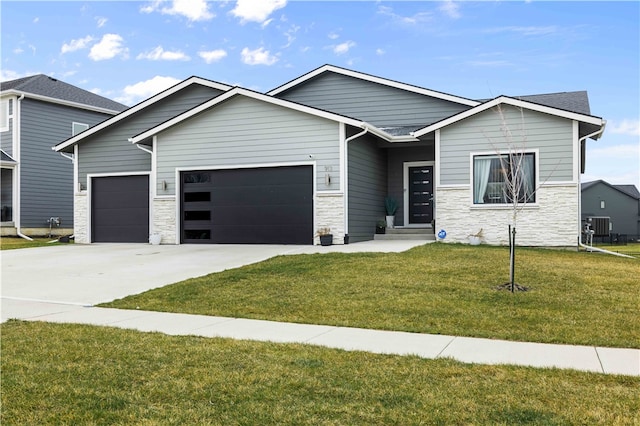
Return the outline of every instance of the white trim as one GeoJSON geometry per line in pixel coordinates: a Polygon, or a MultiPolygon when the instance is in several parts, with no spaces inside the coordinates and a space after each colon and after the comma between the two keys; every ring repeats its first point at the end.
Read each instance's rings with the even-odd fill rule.
{"type": "Polygon", "coordinates": [[[15,228],[19,234],[21,231],[21,194],[20,196],[21,183],[21,102],[25,95],[14,98],[12,120],[12,157],[17,163],[14,169],[13,182],[12,218],[15,228]]]}
{"type": "Polygon", "coordinates": [[[55,146],[51,149],[58,151],[76,143],[85,138],[132,115],[145,108],[175,93],[192,84],[199,84],[208,87],[224,91],[231,89],[231,86],[226,85],[197,77],[191,77],[157,94],[122,112],[92,127],[86,131],[55,146]]]}
{"type": "Polygon", "coordinates": [[[171,127],[193,116],[211,108],[237,95],[248,97],[260,101],[272,104],[290,109],[357,127],[362,127],[363,122],[326,111],[317,109],[288,101],[268,96],[238,87],[236,87],[228,91],[173,118],[157,125],[128,139],[133,143],[138,143],[171,127]]]}
{"type": "Polygon", "coordinates": [[[395,88],[405,90],[410,92],[428,96],[470,106],[475,106],[480,104],[480,102],[448,94],[435,91],[420,87],[367,74],[330,65],[324,65],[287,83],[269,91],[266,95],[275,96],[291,88],[301,84],[325,72],[331,72],[395,88]]]}
{"type": "MultiPolygon", "coordinates": [[[[469,153],[470,159],[469,179],[470,183],[469,185],[470,191],[469,198],[471,207],[489,208],[496,207],[504,207],[513,208],[513,203],[502,203],[478,204],[474,203],[474,181],[474,157],[479,156],[491,156],[498,157],[504,155],[508,155],[513,152],[506,149],[502,150],[488,151],[475,151],[469,153]]],[[[534,164],[535,168],[534,183],[534,188],[535,202],[518,203],[518,208],[522,208],[524,206],[539,206],[539,197],[537,193],[540,187],[541,187],[539,174],[540,158],[539,149],[535,148],[530,149],[524,149],[519,152],[515,152],[514,154],[534,154],[534,164]]]]}
{"type": "Polygon", "coordinates": [[[441,134],[440,130],[435,130],[435,139],[434,143],[435,155],[436,170],[434,171],[435,175],[435,187],[440,188],[441,187],[440,180],[441,182],[440,175],[440,154],[441,134]]]}
{"type": "Polygon", "coordinates": [[[446,185],[440,185],[436,188],[446,190],[450,189],[457,190],[465,190],[470,188],[470,184],[450,184],[446,185]]]}
{"type": "Polygon", "coordinates": [[[3,95],[10,94],[18,95],[23,95],[27,98],[45,102],[63,105],[81,109],[113,115],[120,113],[120,111],[107,108],[99,107],[81,103],[36,94],[13,89],[3,92],[3,95]]]}
{"type": "Polygon", "coordinates": [[[432,171],[433,173],[431,178],[433,187],[432,192],[432,219],[435,219],[435,193],[436,187],[435,176],[436,172],[435,167],[435,161],[415,161],[411,162],[403,162],[403,207],[404,213],[403,215],[404,227],[417,228],[423,228],[430,224],[409,224],[409,200],[410,196],[409,191],[409,178],[408,171],[410,167],[432,166],[432,171]]]}
{"type": "Polygon", "coordinates": [[[340,187],[339,189],[343,195],[344,233],[348,235],[348,205],[346,193],[348,192],[347,171],[346,157],[347,157],[346,127],[344,123],[339,123],[339,158],[340,180],[340,187]]]}
{"type": "Polygon", "coordinates": [[[520,100],[504,96],[500,96],[475,107],[445,119],[413,132],[411,136],[419,137],[438,129],[442,128],[494,107],[500,104],[507,104],[518,108],[527,109],[560,117],[587,123],[599,126],[603,126],[605,121],[599,117],[581,114],[520,100]]]}
{"type": "Polygon", "coordinates": [[[79,148],[76,144],[76,146],[74,146],[74,150],[73,157],[74,155],[73,168],[73,179],[74,185],[73,189],[74,195],[77,193],[82,192],[79,189],[80,182],[79,181],[79,148]]]}
{"type": "Polygon", "coordinates": [[[575,119],[572,123],[573,151],[573,182],[579,182],[580,166],[580,148],[579,127],[579,123],[575,119]]]}
{"type": "MultiPolygon", "coordinates": [[[[93,178],[128,176],[140,176],[145,175],[149,176],[151,172],[117,172],[111,173],[108,172],[104,173],[87,174],[86,178],[87,180],[87,188],[86,192],[87,200],[86,206],[87,210],[86,220],[87,232],[87,243],[93,243],[92,228],[92,217],[93,213],[92,204],[92,182],[93,178]]],[[[153,210],[151,191],[148,191],[149,203],[149,232],[152,228],[153,210]]],[[[151,179],[149,179],[150,184],[151,179]]]]}

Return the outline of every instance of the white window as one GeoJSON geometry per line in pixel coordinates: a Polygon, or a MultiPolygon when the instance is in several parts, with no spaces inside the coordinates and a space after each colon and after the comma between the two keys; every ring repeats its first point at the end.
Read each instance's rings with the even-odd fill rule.
{"type": "Polygon", "coordinates": [[[1,101],[0,102],[0,131],[8,131],[9,129],[9,101],[7,100],[3,100],[1,101]]]}
{"type": "Polygon", "coordinates": [[[473,204],[511,204],[516,196],[518,203],[535,203],[536,174],[535,153],[514,153],[510,154],[476,155],[473,158],[473,204]]]}
{"type": "Polygon", "coordinates": [[[74,136],[79,133],[83,132],[84,130],[88,129],[89,125],[84,123],[73,122],[72,125],[72,136],[74,136]]]}

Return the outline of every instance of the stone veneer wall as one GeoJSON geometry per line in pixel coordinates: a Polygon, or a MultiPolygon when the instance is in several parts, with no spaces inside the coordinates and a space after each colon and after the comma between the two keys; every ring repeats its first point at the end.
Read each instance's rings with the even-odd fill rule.
{"type": "Polygon", "coordinates": [[[176,201],[175,196],[171,198],[154,198],[152,204],[153,217],[151,234],[156,233],[161,234],[161,244],[176,244],[176,201]]]}
{"type": "Polygon", "coordinates": [[[88,199],[87,192],[76,192],[74,195],[74,229],[75,243],[79,243],[86,244],[90,243],[88,236],[88,199]]]}
{"type": "MultiPolygon", "coordinates": [[[[517,224],[516,244],[524,246],[549,246],[572,247],[576,246],[580,227],[578,211],[578,193],[579,189],[577,183],[567,185],[548,185],[540,188],[536,194],[538,205],[534,207],[526,207],[517,214],[517,224]]],[[[438,188],[436,196],[436,235],[441,228],[448,232],[444,242],[458,242],[467,243],[469,234],[476,233],[481,227],[483,230],[483,243],[494,245],[508,245],[508,226],[511,222],[513,210],[508,207],[491,208],[479,207],[471,207],[470,188],[438,188]]]]}
{"type": "MultiPolygon", "coordinates": [[[[333,236],[333,244],[343,244],[345,232],[344,226],[345,222],[344,211],[344,194],[327,194],[317,193],[315,205],[316,227],[319,228],[329,227],[333,236]]],[[[317,235],[314,239],[314,244],[321,244],[317,235]]]]}

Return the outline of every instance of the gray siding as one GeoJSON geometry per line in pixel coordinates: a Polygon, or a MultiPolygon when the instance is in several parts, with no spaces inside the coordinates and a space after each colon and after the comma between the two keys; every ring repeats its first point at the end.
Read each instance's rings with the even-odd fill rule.
{"type": "Polygon", "coordinates": [[[348,76],[332,73],[326,73],[278,95],[278,97],[366,121],[377,126],[400,126],[423,125],[429,124],[468,109],[467,106],[371,82],[348,76]]]}
{"type": "Polygon", "coordinates": [[[310,154],[317,163],[317,190],[338,190],[340,185],[339,166],[339,123],[242,96],[236,96],[159,134],[157,146],[157,178],[159,195],[175,194],[175,168],[210,168],[229,166],[310,161],[310,154]],[[329,168],[332,178],[330,187],[325,186],[324,175],[329,168]],[[166,191],[159,187],[163,179],[169,184],[166,191]]]}
{"type": "MultiPolygon", "coordinates": [[[[513,136],[513,145],[522,146],[526,149],[539,149],[540,157],[536,160],[539,162],[540,182],[573,181],[573,121],[525,109],[523,116],[518,108],[504,107],[504,111],[507,125],[513,136]],[[523,145],[523,128],[526,139],[523,145]]],[[[500,115],[492,110],[487,110],[464,120],[441,129],[440,146],[440,185],[470,184],[470,152],[487,152],[492,153],[505,149],[508,145],[504,136],[500,130],[502,126],[500,115]]]]}
{"type": "Polygon", "coordinates": [[[20,133],[20,187],[21,210],[20,225],[25,228],[36,227],[48,227],[47,220],[51,217],[61,217],[61,227],[73,227],[73,163],[52,150],[52,146],[72,136],[72,122],[82,122],[91,125],[96,124],[111,116],[105,114],[24,98],[20,105],[21,126],[20,133]]]}
{"type": "Polygon", "coordinates": [[[388,182],[387,180],[388,195],[396,200],[398,204],[398,208],[395,217],[395,226],[404,226],[404,198],[405,194],[404,187],[404,162],[430,161],[434,160],[434,154],[433,145],[427,144],[419,146],[403,146],[402,148],[396,145],[388,150],[388,182]]]}
{"type": "Polygon", "coordinates": [[[599,216],[610,217],[610,221],[612,226],[611,232],[635,237],[640,235],[640,201],[609,186],[600,182],[582,191],[582,219],[592,216],[599,216]],[[605,202],[605,209],[601,208],[600,200],[605,202]]]}
{"type": "Polygon", "coordinates": [[[79,180],[85,188],[87,184],[86,174],[107,173],[138,172],[151,170],[151,155],[139,149],[133,144],[128,139],[193,107],[222,93],[218,90],[200,85],[194,84],[142,110],[91,136],[79,144],[79,180]]]}
{"type": "Polygon", "coordinates": [[[384,201],[387,191],[387,165],[386,150],[379,148],[375,140],[371,137],[363,137],[348,143],[348,218],[350,242],[364,241],[373,239],[376,223],[380,220],[384,220],[385,212],[384,201]]]}

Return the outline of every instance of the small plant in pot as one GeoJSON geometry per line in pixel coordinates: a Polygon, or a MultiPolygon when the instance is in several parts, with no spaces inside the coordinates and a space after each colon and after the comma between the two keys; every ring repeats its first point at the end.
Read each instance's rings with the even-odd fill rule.
{"type": "Polygon", "coordinates": [[[394,222],[395,214],[397,210],[398,206],[397,202],[394,198],[386,197],[385,200],[386,217],[387,227],[390,228],[394,228],[394,222]]]}
{"type": "Polygon", "coordinates": [[[480,245],[483,235],[483,230],[481,227],[480,229],[477,233],[473,234],[468,235],[470,245],[480,245]]]}
{"type": "Polygon", "coordinates": [[[379,220],[376,224],[376,228],[375,233],[378,234],[385,234],[386,232],[386,222],[383,220],[379,220]]]}
{"type": "Polygon", "coordinates": [[[319,237],[321,245],[324,246],[328,246],[332,245],[333,236],[331,232],[330,228],[326,227],[322,228],[319,228],[316,235],[319,237]]]}

